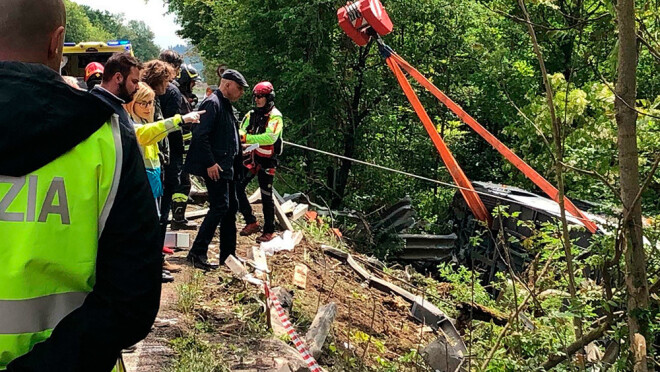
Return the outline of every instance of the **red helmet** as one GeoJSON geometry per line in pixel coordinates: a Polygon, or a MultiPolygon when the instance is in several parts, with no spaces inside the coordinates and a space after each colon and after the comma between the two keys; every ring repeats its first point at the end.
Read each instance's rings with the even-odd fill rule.
{"type": "Polygon", "coordinates": [[[264,81],[259,83],[254,87],[253,91],[253,95],[258,95],[267,96],[270,102],[274,99],[275,95],[274,87],[271,83],[267,81],[264,81]]]}
{"type": "Polygon", "coordinates": [[[85,71],[85,82],[87,82],[88,81],[90,77],[95,76],[99,78],[101,77],[104,72],[104,67],[101,63],[95,62],[91,62],[86,66],[85,71]]]}

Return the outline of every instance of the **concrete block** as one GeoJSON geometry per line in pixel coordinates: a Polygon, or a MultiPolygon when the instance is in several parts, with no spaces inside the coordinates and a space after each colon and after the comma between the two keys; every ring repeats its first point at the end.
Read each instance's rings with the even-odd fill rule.
{"type": "Polygon", "coordinates": [[[164,245],[169,248],[190,248],[191,245],[190,240],[190,235],[191,234],[187,233],[167,232],[166,235],[164,245]]]}

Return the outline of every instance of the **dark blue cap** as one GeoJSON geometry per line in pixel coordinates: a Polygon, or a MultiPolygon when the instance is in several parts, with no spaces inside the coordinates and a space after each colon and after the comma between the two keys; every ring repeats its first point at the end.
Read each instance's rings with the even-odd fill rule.
{"type": "Polygon", "coordinates": [[[245,88],[248,88],[249,86],[246,80],[241,73],[235,70],[231,69],[227,69],[222,75],[222,79],[230,80],[234,81],[240,85],[245,88]]]}

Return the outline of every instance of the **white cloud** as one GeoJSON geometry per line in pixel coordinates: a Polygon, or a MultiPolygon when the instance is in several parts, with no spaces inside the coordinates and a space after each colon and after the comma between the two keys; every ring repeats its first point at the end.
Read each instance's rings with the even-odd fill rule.
{"type": "Polygon", "coordinates": [[[145,0],[72,0],[76,3],[89,6],[95,9],[106,10],[112,13],[123,13],[127,20],[133,20],[144,21],[151,28],[155,35],[155,41],[162,49],[179,44],[185,44],[187,43],[174,33],[181,28],[175,22],[173,14],[166,14],[167,10],[163,0],[148,0],[145,4],[145,0]]]}

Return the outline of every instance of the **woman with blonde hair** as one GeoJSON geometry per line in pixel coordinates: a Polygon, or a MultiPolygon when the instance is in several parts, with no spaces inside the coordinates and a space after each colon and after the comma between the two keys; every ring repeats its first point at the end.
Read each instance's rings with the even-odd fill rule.
{"type": "Polygon", "coordinates": [[[181,130],[181,123],[195,123],[199,122],[199,116],[204,112],[194,112],[184,116],[176,115],[174,117],[154,122],[155,110],[155,93],[145,82],[140,82],[136,93],[132,102],[123,105],[135,123],[134,125],[137,139],[141,149],[150,184],[153,194],[156,199],[162,196],[161,167],[159,156],[158,142],[166,138],[169,133],[181,130]]]}

